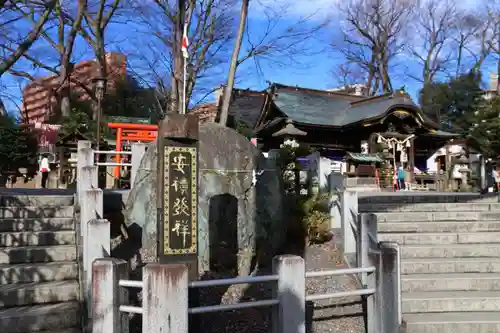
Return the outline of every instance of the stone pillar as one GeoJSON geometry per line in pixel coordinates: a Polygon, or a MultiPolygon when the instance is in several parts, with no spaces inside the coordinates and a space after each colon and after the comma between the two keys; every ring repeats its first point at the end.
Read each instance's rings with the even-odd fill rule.
{"type": "Polygon", "coordinates": [[[98,259],[93,263],[92,270],[92,277],[93,285],[92,292],[91,313],[90,317],[93,318],[92,325],[92,333],[119,333],[128,332],[128,314],[119,311],[119,306],[124,305],[128,303],[128,293],[126,288],[119,287],[119,279],[128,279],[128,265],[126,261],[113,258],[107,258],[105,259],[98,259]]]}
{"type": "Polygon", "coordinates": [[[309,194],[315,194],[319,192],[321,187],[320,180],[320,156],[319,152],[316,152],[308,156],[308,176],[309,190],[309,194]]]}
{"type": "Polygon", "coordinates": [[[135,178],[139,169],[140,164],[143,157],[146,151],[146,144],[142,143],[135,143],[131,145],[131,150],[132,154],[131,157],[131,161],[132,167],[131,165],[130,182],[130,188],[132,188],[134,184],[135,178]]]}
{"type": "Polygon", "coordinates": [[[356,225],[357,221],[358,209],[358,197],[356,191],[346,190],[342,192],[341,201],[341,221],[343,240],[343,254],[347,255],[356,254],[356,242],[354,233],[352,225],[356,225]]]}
{"type": "Polygon", "coordinates": [[[92,316],[92,289],[93,277],[92,264],[96,260],[110,256],[110,224],[108,220],[102,219],[94,219],[87,222],[86,230],[87,234],[84,238],[87,242],[84,246],[84,259],[88,264],[89,266],[86,270],[86,275],[84,278],[86,283],[85,290],[87,297],[88,313],[92,316]]]}
{"type": "Polygon", "coordinates": [[[486,172],[486,168],[485,159],[483,155],[480,155],[479,158],[480,164],[479,169],[480,167],[480,190],[481,192],[486,190],[487,189],[486,172]]]}
{"type": "Polygon", "coordinates": [[[103,192],[99,189],[86,190],[81,202],[80,221],[80,233],[82,241],[83,265],[85,287],[89,287],[90,282],[88,279],[91,269],[92,261],[88,259],[89,243],[88,225],[91,220],[102,219],[103,213],[103,192]]]}
{"type": "Polygon", "coordinates": [[[77,168],[76,172],[77,188],[77,205],[79,205],[79,199],[80,201],[83,194],[83,192],[88,188],[82,187],[82,182],[81,178],[83,173],[83,167],[90,167],[94,166],[94,154],[91,148],[91,141],[78,141],[77,156],[77,168]]]}
{"type": "Polygon", "coordinates": [[[305,305],[306,301],[305,290],[305,266],[304,259],[298,256],[284,255],[273,258],[273,273],[279,276],[278,281],[274,288],[274,298],[278,299],[279,303],[274,309],[272,317],[272,333],[306,333],[306,312],[305,305]]]}
{"type": "Polygon", "coordinates": [[[148,264],[143,269],[143,301],[142,328],[143,332],[152,333],[188,333],[188,270],[186,266],[182,264],[172,264],[168,265],[152,264],[148,264]]]}
{"type": "MultiPolygon", "coordinates": [[[[198,256],[199,236],[198,211],[199,205],[198,188],[199,121],[197,115],[169,114],[163,121],[158,134],[157,199],[157,234],[159,238],[158,261],[163,264],[180,263],[186,264],[189,269],[189,280],[195,280],[199,278],[198,256]]],[[[194,289],[189,292],[189,306],[196,307],[199,303],[199,291],[194,289]]],[[[198,317],[191,317],[189,322],[190,332],[199,332],[198,317]]],[[[179,330],[174,329],[171,333],[184,333],[184,328],[179,321],[179,330]]],[[[149,330],[143,326],[144,331],[150,333],[162,331],[160,326],[159,330],[149,330]]]]}
{"type": "Polygon", "coordinates": [[[332,173],[328,176],[329,181],[330,201],[330,214],[331,218],[330,229],[341,229],[342,214],[341,213],[342,206],[341,202],[342,196],[341,192],[345,191],[344,186],[344,178],[346,177],[340,174],[332,173]]]}

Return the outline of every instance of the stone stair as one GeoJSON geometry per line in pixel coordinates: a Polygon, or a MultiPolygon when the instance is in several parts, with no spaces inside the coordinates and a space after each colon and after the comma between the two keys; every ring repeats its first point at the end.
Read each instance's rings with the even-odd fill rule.
{"type": "Polygon", "coordinates": [[[497,197],[482,197],[478,195],[412,195],[408,193],[406,198],[401,196],[360,197],[359,202],[359,212],[371,212],[377,215],[379,241],[398,241],[401,250],[402,292],[403,319],[407,324],[407,333],[489,333],[500,332],[500,204],[497,197]]]}
{"type": "Polygon", "coordinates": [[[77,333],[81,333],[77,255],[75,227],[73,213],[73,195],[28,195],[11,195],[0,192],[0,333],[77,333]]]}

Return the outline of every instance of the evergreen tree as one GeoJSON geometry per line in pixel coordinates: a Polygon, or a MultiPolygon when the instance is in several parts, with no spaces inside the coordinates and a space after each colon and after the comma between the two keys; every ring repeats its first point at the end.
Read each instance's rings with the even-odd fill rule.
{"type": "Polygon", "coordinates": [[[0,116],[0,173],[5,175],[6,173],[15,172],[22,167],[27,167],[37,163],[38,142],[36,136],[29,128],[20,125],[13,119],[8,116],[0,116]]]}
{"type": "Polygon", "coordinates": [[[467,135],[470,130],[471,125],[475,122],[475,115],[474,114],[477,109],[482,98],[481,81],[481,77],[480,73],[472,72],[457,77],[445,82],[438,82],[429,84],[420,91],[420,103],[424,112],[438,123],[441,128],[462,134],[467,135]]]}
{"type": "Polygon", "coordinates": [[[484,100],[480,103],[478,108],[473,117],[471,126],[469,130],[468,136],[472,137],[477,142],[484,154],[488,157],[496,157],[500,155],[500,97],[496,97],[490,100],[484,100]]]}

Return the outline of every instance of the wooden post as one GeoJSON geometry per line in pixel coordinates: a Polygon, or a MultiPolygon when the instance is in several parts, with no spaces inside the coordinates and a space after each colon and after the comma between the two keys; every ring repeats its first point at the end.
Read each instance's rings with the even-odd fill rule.
{"type": "Polygon", "coordinates": [[[279,300],[279,304],[274,309],[272,320],[272,333],[306,333],[306,312],[305,305],[306,301],[305,292],[305,266],[304,259],[298,256],[288,255],[275,257],[273,260],[273,273],[279,276],[278,281],[274,290],[274,297],[279,300]]]}
{"type": "Polygon", "coordinates": [[[143,269],[143,300],[142,331],[146,333],[188,333],[188,270],[186,266],[182,264],[160,265],[162,264],[148,264],[143,269]]]}
{"type": "Polygon", "coordinates": [[[126,261],[113,258],[107,258],[105,259],[97,259],[92,266],[92,278],[93,282],[92,287],[92,333],[128,333],[129,328],[128,321],[128,313],[120,313],[119,306],[128,304],[128,293],[126,288],[119,287],[119,279],[128,279],[128,265],[126,261]]]}
{"type": "MultiPolygon", "coordinates": [[[[158,233],[159,237],[158,246],[158,258],[160,263],[165,264],[179,263],[186,264],[188,268],[190,281],[198,279],[198,216],[197,212],[198,206],[198,137],[199,123],[198,116],[190,114],[183,115],[179,114],[172,114],[166,116],[161,125],[158,134],[158,150],[157,203],[158,233]]],[[[199,291],[193,287],[189,292],[189,307],[197,307],[199,303],[199,291]]],[[[198,325],[196,316],[191,316],[189,326],[193,333],[198,331],[198,325]]]]}

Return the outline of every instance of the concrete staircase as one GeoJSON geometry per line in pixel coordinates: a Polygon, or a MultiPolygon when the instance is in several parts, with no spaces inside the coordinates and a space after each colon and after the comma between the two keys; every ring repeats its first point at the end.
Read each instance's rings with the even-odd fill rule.
{"type": "Polygon", "coordinates": [[[500,332],[500,204],[497,197],[481,197],[472,195],[412,196],[406,196],[359,198],[359,212],[372,212],[377,215],[379,240],[399,242],[401,248],[402,276],[402,298],[403,318],[407,323],[407,333],[489,333],[500,332]]]}
{"type": "Polygon", "coordinates": [[[49,333],[72,333],[81,332],[80,320],[78,272],[75,227],[73,215],[73,195],[9,195],[0,193],[0,333],[49,333]]]}

